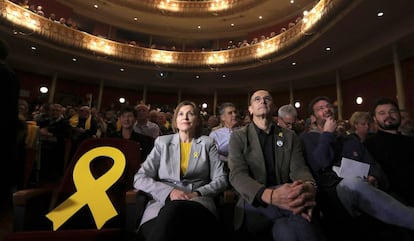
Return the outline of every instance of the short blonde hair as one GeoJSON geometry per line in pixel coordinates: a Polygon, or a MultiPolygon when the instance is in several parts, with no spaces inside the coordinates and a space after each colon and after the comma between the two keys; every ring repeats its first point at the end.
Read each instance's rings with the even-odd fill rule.
{"type": "Polygon", "coordinates": [[[355,129],[355,125],[362,122],[366,121],[367,123],[371,123],[372,121],[371,116],[369,112],[365,112],[357,111],[355,112],[354,112],[349,120],[349,122],[351,126],[351,131],[354,131],[355,129]]]}

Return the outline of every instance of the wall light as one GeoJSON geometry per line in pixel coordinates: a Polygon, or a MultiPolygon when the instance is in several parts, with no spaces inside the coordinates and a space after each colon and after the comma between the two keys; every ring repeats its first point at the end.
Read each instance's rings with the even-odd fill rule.
{"type": "Polygon", "coordinates": [[[39,91],[43,94],[49,93],[48,92],[48,88],[44,86],[40,87],[39,91]]]}
{"type": "Polygon", "coordinates": [[[298,101],[294,103],[295,108],[300,108],[301,107],[301,103],[298,101]]]}
{"type": "Polygon", "coordinates": [[[356,99],[356,103],[359,105],[363,103],[363,98],[361,97],[357,97],[356,99]]]}

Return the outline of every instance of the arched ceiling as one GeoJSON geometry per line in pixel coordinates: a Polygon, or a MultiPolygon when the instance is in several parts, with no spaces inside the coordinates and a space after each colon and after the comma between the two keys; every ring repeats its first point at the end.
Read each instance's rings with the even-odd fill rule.
{"type": "MultiPolygon", "coordinates": [[[[188,71],[184,69],[170,70],[162,66],[145,67],[117,60],[95,56],[76,49],[71,49],[38,38],[30,34],[14,35],[10,27],[0,26],[1,36],[9,41],[12,48],[12,54],[8,60],[14,68],[52,76],[57,73],[58,79],[97,83],[101,80],[108,86],[140,90],[144,87],[156,91],[177,92],[179,88],[184,92],[199,94],[211,94],[215,91],[222,93],[245,93],[251,89],[263,87],[278,91],[287,91],[291,83],[294,89],[298,89],[334,83],[336,73],[340,74],[341,79],[345,80],[354,76],[374,70],[383,66],[392,64],[392,45],[396,44],[401,59],[414,57],[414,13],[414,1],[399,0],[395,1],[383,0],[352,0],[358,2],[353,8],[339,16],[322,31],[309,33],[313,40],[304,46],[299,46],[296,51],[271,61],[254,68],[227,70],[213,67],[201,73],[188,71]],[[167,74],[163,79],[157,74],[164,70],[167,74]],[[377,17],[378,11],[383,11],[385,16],[377,17]],[[36,51],[30,50],[33,45],[38,46],[36,51]],[[325,51],[325,47],[330,47],[332,51],[325,51]],[[78,58],[75,63],[72,58],[78,58]]],[[[157,12],[147,13],[154,19],[146,24],[155,24],[149,29],[155,29],[150,33],[174,37],[180,28],[188,28],[179,35],[191,37],[191,24],[182,22],[187,17],[179,16],[168,16],[168,18],[157,12]],[[172,31],[163,29],[165,22],[173,24],[176,30],[172,31]]],[[[94,9],[86,9],[85,2],[95,2],[78,0],[66,1],[61,2],[69,2],[75,6],[74,11],[98,18],[126,28],[132,24],[128,22],[121,25],[126,14],[125,6],[120,4],[112,10],[114,15],[91,14],[94,9]]],[[[204,31],[209,38],[227,34],[237,36],[240,32],[225,29],[220,21],[212,17],[204,17],[205,26],[217,26],[216,31],[204,31]]],[[[280,1],[262,1],[255,7],[256,11],[272,8],[270,5],[280,1]]],[[[293,11],[281,16],[282,20],[303,10],[300,6],[293,11]]],[[[138,1],[103,1],[96,1],[103,2],[110,6],[123,2],[140,2],[138,1]]],[[[253,22],[246,22],[244,31],[248,32],[253,31],[253,22]]],[[[254,16],[253,10],[246,10],[241,13],[247,16],[254,16]]],[[[296,0],[306,6],[312,2],[296,0]]],[[[233,13],[228,16],[220,16],[221,19],[238,14],[233,13]]],[[[267,24],[255,24],[260,28],[267,24]]],[[[190,22],[197,21],[194,16],[190,22]]],[[[138,30],[143,32],[146,27],[138,30]]]]}
{"type": "Polygon", "coordinates": [[[87,16],[98,21],[127,30],[171,38],[192,39],[209,39],[228,38],[245,36],[249,33],[289,20],[298,16],[302,15],[303,11],[311,9],[315,4],[316,0],[297,0],[292,3],[288,0],[237,0],[238,4],[228,10],[216,11],[202,11],[201,8],[197,9],[197,5],[203,6],[215,1],[200,1],[186,2],[182,3],[190,6],[192,11],[177,12],[160,9],[157,5],[151,4],[157,1],[150,0],[135,1],[115,0],[103,0],[95,1],[73,0],[69,1],[63,0],[57,0],[61,3],[73,9],[74,12],[80,15],[87,16]],[[98,8],[93,7],[96,4],[98,8]],[[137,21],[133,20],[137,17],[137,21]],[[230,24],[234,24],[233,28],[230,24]]]}

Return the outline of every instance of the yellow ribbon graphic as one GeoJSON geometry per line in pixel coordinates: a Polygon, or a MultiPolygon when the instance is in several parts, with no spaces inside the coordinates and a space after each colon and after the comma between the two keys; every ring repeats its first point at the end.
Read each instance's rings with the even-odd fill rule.
{"type": "Polygon", "coordinates": [[[126,163],[125,155],[118,149],[113,147],[105,146],[95,148],[82,155],[74,167],[73,176],[74,182],[77,192],[76,192],[66,200],[46,215],[47,218],[53,222],[53,230],[55,231],[86,204],[89,206],[97,227],[99,229],[110,219],[118,214],[111,201],[105,191],[110,188],[121,176],[124,170],[126,163]],[[93,177],[90,171],[90,164],[95,158],[101,156],[106,156],[112,158],[114,162],[113,166],[103,175],[97,179],[93,177]]]}

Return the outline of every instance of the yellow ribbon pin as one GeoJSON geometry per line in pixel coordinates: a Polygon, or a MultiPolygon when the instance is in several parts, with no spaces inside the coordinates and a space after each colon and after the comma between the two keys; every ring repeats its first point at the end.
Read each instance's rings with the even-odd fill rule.
{"type": "Polygon", "coordinates": [[[126,165],[126,159],[122,152],[118,149],[113,147],[106,146],[104,147],[97,147],[83,154],[74,167],[73,176],[74,182],[77,192],[76,192],[66,200],[46,215],[47,218],[53,222],[53,230],[55,231],[86,204],[88,205],[90,209],[97,227],[99,229],[110,219],[118,214],[111,201],[105,192],[121,177],[126,165]],[[90,164],[95,158],[101,156],[106,156],[112,158],[114,162],[113,166],[103,175],[97,179],[93,177],[90,171],[90,164]]]}

